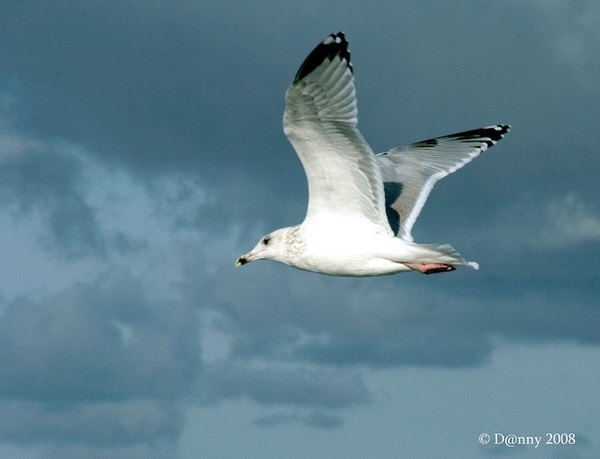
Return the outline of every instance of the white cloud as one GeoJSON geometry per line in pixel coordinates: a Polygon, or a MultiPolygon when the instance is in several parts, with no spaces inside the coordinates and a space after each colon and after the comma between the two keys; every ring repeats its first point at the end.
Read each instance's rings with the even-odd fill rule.
{"type": "Polygon", "coordinates": [[[539,196],[528,195],[520,196],[519,200],[508,205],[498,213],[497,217],[492,221],[486,229],[478,231],[474,238],[481,247],[494,249],[496,258],[513,257],[515,253],[524,250],[544,251],[551,250],[574,249],[578,248],[585,244],[596,244],[600,239],[600,209],[584,201],[577,192],[568,192],[562,196],[558,196],[545,199],[539,196]]]}
{"type": "Polygon", "coordinates": [[[553,247],[560,247],[577,245],[592,242],[600,241],[600,213],[590,206],[585,203],[576,193],[568,193],[567,195],[556,199],[547,204],[546,209],[546,224],[542,227],[539,242],[542,246],[553,247]]]}

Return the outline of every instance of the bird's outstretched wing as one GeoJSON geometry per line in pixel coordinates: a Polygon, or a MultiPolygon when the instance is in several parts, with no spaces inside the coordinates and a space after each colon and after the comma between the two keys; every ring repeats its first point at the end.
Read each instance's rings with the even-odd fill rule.
{"type": "Polygon", "coordinates": [[[286,94],[286,105],[283,122],[286,135],[294,147],[304,167],[309,186],[309,203],[305,222],[327,216],[351,215],[360,218],[365,217],[380,227],[382,231],[391,233],[385,210],[385,200],[380,170],[373,152],[357,129],[357,109],[354,80],[348,47],[344,34],[340,32],[329,36],[312,51],[301,66],[286,94]]]}
{"type": "Polygon", "coordinates": [[[462,167],[488,148],[497,143],[509,130],[510,126],[501,124],[431,139],[393,149],[375,156],[380,168],[384,186],[387,218],[392,229],[397,236],[408,241],[412,241],[411,230],[430,192],[437,181],[462,167]]]}

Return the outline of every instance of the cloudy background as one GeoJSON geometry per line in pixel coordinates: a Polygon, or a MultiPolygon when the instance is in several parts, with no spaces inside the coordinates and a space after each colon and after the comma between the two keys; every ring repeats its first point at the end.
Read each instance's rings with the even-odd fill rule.
{"type": "Polygon", "coordinates": [[[600,4],[599,0],[419,1],[322,2],[109,0],[101,2],[4,0],[0,5],[0,455],[3,459],[380,458],[478,458],[482,457],[600,459],[600,321],[598,259],[600,255],[600,4]],[[482,268],[432,276],[413,274],[367,279],[330,278],[263,261],[235,270],[235,258],[251,249],[262,234],[303,220],[307,189],[301,165],[283,134],[281,123],[285,90],[306,54],[325,36],[340,29],[349,37],[357,84],[361,130],[376,151],[436,136],[503,122],[514,127],[505,139],[464,169],[438,183],[413,231],[417,242],[449,242],[482,268]],[[539,448],[478,444],[482,432],[543,437],[539,448]],[[545,445],[546,433],[575,433],[576,445],[545,445]]]}

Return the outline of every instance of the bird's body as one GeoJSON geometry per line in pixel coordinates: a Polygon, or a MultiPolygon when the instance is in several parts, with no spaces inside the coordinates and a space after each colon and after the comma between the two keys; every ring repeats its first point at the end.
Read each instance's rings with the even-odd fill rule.
{"type": "Polygon", "coordinates": [[[358,130],[355,91],[349,52],[342,32],[328,36],[304,61],[286,95],[286,108],[284,114],[284,131],[297,152],[306,172],[309,188],[309,200],[306,218],[302,224],[277,230],[264,237],[252,251],[238,258],[236,266],[258,259],[270,259],[301,269],[335,276],[377,276],[415,270],[426,274],[454,270],[456,266],[478,268],[477,263],[465,261],[449,244],[415,244],[410,231],[435,182],[458,169],[499,140],[510,128],[506,125],[497,125],[412,144],[375,155],[358,130]]]}
{"type": "Polygon", "coordinates": [[[298,225],[278,230],[270,234],[267,247],[272,244],[285,248],[281,252],[273,253],[269,258],[299,269],[337,276],[353,276],[358,277],[386,275],[415,270],[407,264],[425,265],[434,272],[436,268],[442,271],[453,270],[447,266],[460,265],[476,267],[474,263],[464,261],[448,244],[417,244],[386,234],[358,219],[346,218],[340,218],[330,221],[325,220],[317,225],[298,225]],[[348,227],[353,229],[347,237],[348,227]],[[436,266],[443,263],[444,267],[436,266]]]}

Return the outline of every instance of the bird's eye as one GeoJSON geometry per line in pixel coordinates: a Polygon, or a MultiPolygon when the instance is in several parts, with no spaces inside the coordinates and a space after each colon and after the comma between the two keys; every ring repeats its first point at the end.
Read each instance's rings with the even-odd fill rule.
{"type": "Polygon", "coordinates": [[[262,241],[262,242],[264,245],[268,245],[270,241],[270,238],[268,237],[264,237],[262,241]]]}

